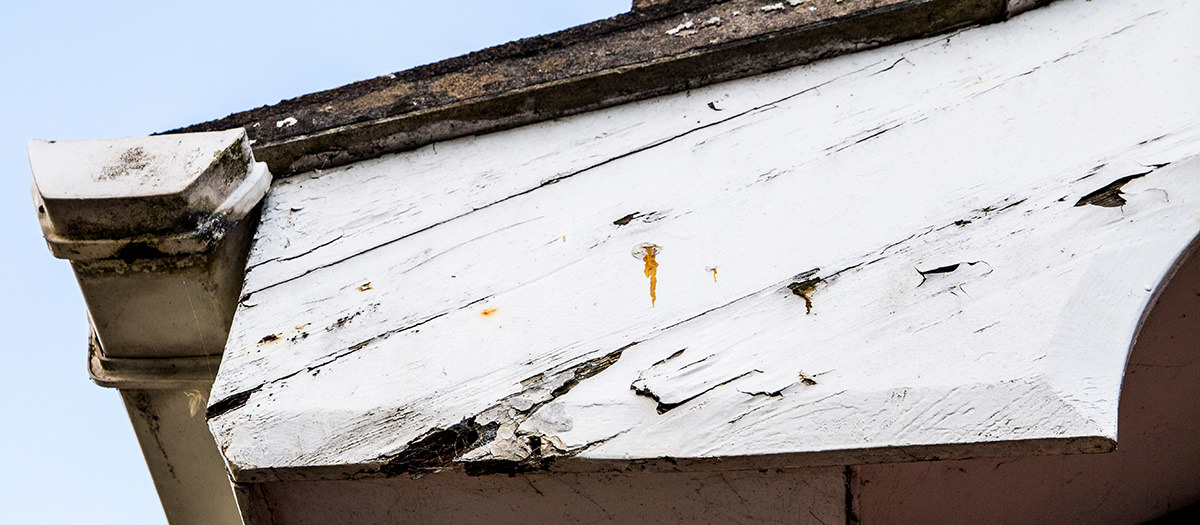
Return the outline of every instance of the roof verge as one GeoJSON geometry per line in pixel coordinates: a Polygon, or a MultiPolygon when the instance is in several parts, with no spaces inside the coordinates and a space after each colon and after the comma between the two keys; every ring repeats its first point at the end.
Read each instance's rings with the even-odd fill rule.
{"type": "Polygon", "coordinates": [[[552,34],[521,40],[451,59],[301,97],[166,133],[208,131],[245,127],[254,144],[255,157],[268,163],[273,174],[283,175],[342,165],[465,135],[490,132],[799,65],[819,59],[943,32],[962,26],[1002,20],[1011,11],[1049,2],[1042,0],[820,0],[769,2],[760,0],[672,0],[552,34]]]}

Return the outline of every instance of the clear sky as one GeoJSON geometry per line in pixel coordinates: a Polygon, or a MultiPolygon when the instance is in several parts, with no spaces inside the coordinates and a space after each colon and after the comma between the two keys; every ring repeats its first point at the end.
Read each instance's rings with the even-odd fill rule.
{"type": "Polygon", "coordinates": [[[0,477],[0,523],[129,524],[166,522],[118,392],[92,385],[86,373],[86,312],[68,263],[52,258],[42,239],[30,198],[31,175],[25,151],[28,139],[67,140],[136,136],[176,128],[525,37],[545,33],[613,15],[629,9],[629,0],[551,1],[336,1],[71,2],[43,1],[6,2],[0,36],[0,226],[4,231],[0,269],[0,335],[7,364],[0,368],[0,444],[7,473],[0,477]]]}

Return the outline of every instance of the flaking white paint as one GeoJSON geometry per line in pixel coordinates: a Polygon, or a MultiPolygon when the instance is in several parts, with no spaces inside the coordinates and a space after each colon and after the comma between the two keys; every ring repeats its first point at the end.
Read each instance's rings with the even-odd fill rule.
{"type": "Polygon", "coordinates": [[[1106,441],[1116,437],[1116,408],[1126,353],[1148,303],[1200,227],[1200,101],[1194,88],[1200,61],[1191,25],[1200,7],[1183,1],[1122,3],[1066,1],[1007,22],[491,135],[456,140],[339,169],[308,173],[275,182],[252,255],[243,298],[213,393],[211,426],[229,462],[244,480],[284,467],[378,467],[430,432],[465,421],[497,425],[499,437],[462,457],[522,460],[542,454],[586,459],[691,458],[839,452],[916,445],[962,445],[1020,440],[1106,441]],[[1074,206],[1080,198],[1119,178],[1144,172],[1123,187],[1124,207],[1074,206]],[[652,307],[643,264],[628,255],[643,242],[660,245],[656,303],[652,307]],[[789,285],[816,277],[811,311],[789,285]],[[542,436],[541,451],[530,450],[528,435],[542,436]]]}

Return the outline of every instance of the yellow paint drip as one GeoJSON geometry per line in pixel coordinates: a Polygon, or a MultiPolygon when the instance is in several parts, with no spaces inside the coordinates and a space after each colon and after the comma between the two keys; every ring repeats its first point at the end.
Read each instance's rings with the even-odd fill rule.
{"type": "Polygon", "coordinates": [[[498,310],[499,309],[492,307],[494,308],[488,308],[481,311],[481,315],[486,317],[491,315],[497,312],[498,310]]]}
{"type": "Polygon", "coordinates": [[[652,300],[652,308],[656,301],[656,297],[657,269],[659,265],[656,261],[655,257],[658,251],[658,247],[654,245],[644,246],[645,252],[642,259],[645,264],[644,273],[650,280],[650,296],[652,300]]]}
{"type": "Polygon", "coordinates": [[[656,301],[657,269],[659,264],[656,260],[656,256],[662,254],[662,247],[651,243],[645,243],[635,246],[631,254],[635,258],[644,262],[644,275],[650,279],[650,290],[652,308],[656,301]]]}

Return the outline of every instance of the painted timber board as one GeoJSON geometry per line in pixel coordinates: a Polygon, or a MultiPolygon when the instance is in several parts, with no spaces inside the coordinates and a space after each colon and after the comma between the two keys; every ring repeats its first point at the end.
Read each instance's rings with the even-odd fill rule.
{"type": "Polygon", "coordinates": [[[1200,230],[1200,53],[1192,26],[1200,5],[1175,1],[1061,2],[1005,22],[503,132],[439,143],[418,150],[275,181],[250,258],[243,295],[209,405],[209,424],[239,481],[426,472],[458,464],[530,469],[665,457],[694,459],[793,454],[802,465],[911,459],[916,449],[944,458],[1001,453],[1006,442],[1025,452],[1109,451],[1116,437],[1117,405],[1127,352],[1150,302],[1200,230]],[[654,300],[644,254],[647,243],[656,246],[654,300]]]}

